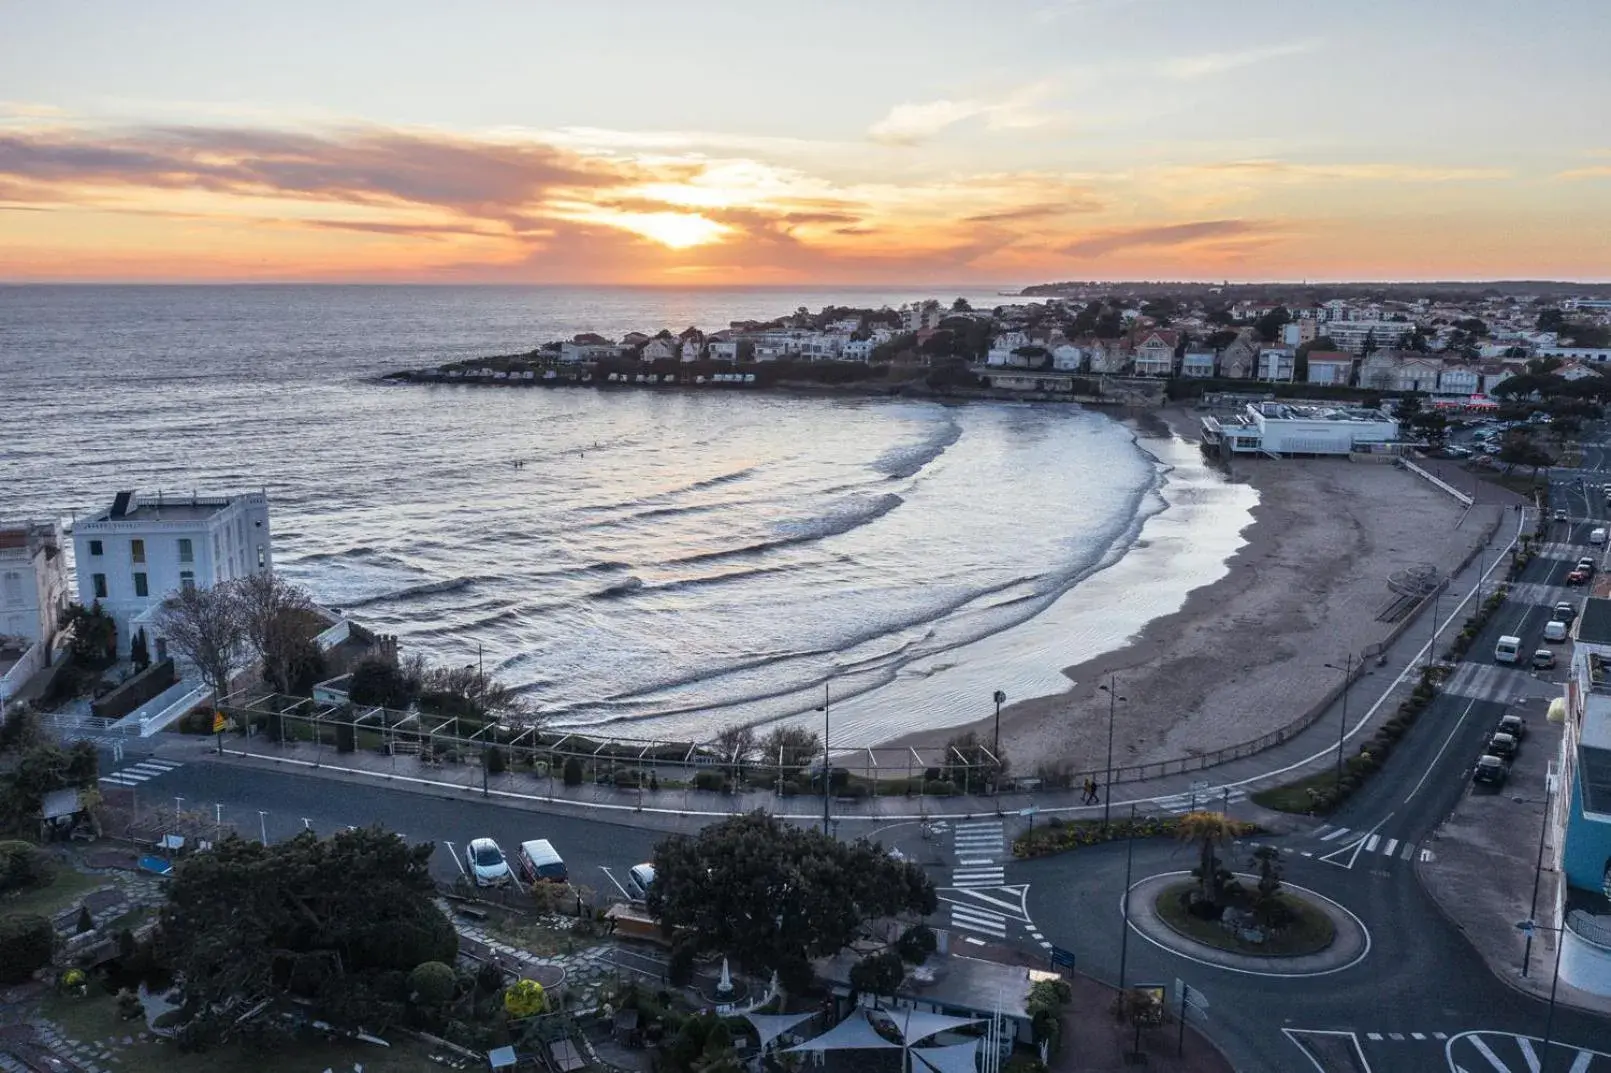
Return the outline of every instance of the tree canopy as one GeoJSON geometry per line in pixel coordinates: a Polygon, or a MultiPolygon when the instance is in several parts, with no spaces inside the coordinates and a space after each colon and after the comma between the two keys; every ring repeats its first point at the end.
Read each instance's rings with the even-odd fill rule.
{"type": "Polygon", "coordinates": [[[434,845],[410,846],[394,834],[373,828],[342,832],[322,841],[310,832],[270,846],[233,837],[177,866],[161,916],[162,956],[182,977],[189,1037],[197,1042],[217,1040],[240,1013],[230,1003],[282,1002],[295,998],[311,1001],[318,1016],[344,1027],[382,1028],[400,1017],[408,992],[408,972],[426,961],[454,962],[458,943],[454,928],[434,903],[435,888],[428,868],[434,845]]]}
{"type": "Polygon", "coordinates": [[[696,837],[674,836],[658,844],[653,857],[657,880],[649,890],[648,907],[668,935],[685,928],[677,944],[683,957],[707,954],[731,956],[752,973],[777,972],[785,987],[796,991],[811,981],[810,959],[837,953],[852,942],[870,920],[902,914],[930,914],[938,907],[934,886],[917,865],[892,858],[881,846],[863,839],[850,844],[782,822],[758,810],[705,828],[696,837]]]}

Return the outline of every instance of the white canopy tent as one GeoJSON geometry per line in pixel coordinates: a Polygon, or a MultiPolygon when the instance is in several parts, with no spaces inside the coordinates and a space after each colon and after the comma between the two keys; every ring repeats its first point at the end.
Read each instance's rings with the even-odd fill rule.
{"type": "Polygon", "coordinates": [[[979,1023],[981,1019],[949,1016],[911,1009],[891,1010],[857,1010],[835,1027],[810,1040],[788,1049],[793,1052],[900,1048],[903,1052],[903,1068],[916,1073],[976,1073],[980,1041],[976,1039],[955,1045],[918,1048],[914,1045],[939,1033],[979,1023]],[[902,1043],[892,1042],[879,1032],[873,1021],[875,1015],[891,1024],[900,1036],[902,1043]],[[921,1067],[914,1064],[914,1059],[922,1063],[921,1067]]]}
{"type": "Polygon", "coordinates": [[[746,1013],[745,1017],[757,1031],[759,1036],[759,1048],[763,1051],[780,1036],[799,1024],[810,1019],[815,1014],[808,1012],[793,1014],[781,1015],[746,1013]]]}

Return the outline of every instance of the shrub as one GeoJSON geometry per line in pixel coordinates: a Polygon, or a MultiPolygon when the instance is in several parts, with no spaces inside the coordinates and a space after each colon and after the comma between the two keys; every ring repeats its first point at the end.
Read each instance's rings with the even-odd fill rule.
{"type": "Polygon", "coordinates": [[[181,717],[177,724],[180,733],[198,735],[205,735],[213,733],[213,714],[211,710],[203,708],[194,710],[181,717]]]}
{"type": "Polygon", "coordinates": [[[580,786],[583,781],[583,767],[578,757],[567,757],[563,766],[563,783],[568,787],[580,786]]]}
{"type": "Polygon", "coordinates": [[[92,916],[86,904],[81,906],[76,921],[75,930],[77,934],[82,934],[90,932],[94,930],[95,926],[92,916]]]}
{"type": "Polygon", "coordinates": [[[937,938],[931,929],[923,925],[914,925],[901,934],[894,947],[903,961],[914,964],[922,964],[937,948],[937,938]]]}
{"type": "Polygon", "coordinates": [[[699,771],[694,776],[692,784],[695,789],[708,791],[725,793],[728,789],[728,781],[725,775],[720,772],[712,771],[699,771]]]}
{"type": "Polygon", "coordinates": [[[0,842],[0,893],[38,888],[49,885],[55,879],[56,867],[49,855],[33,844],[21,841],[0,842]]]}
{"type": "Polygon", "coordinates": [[[504,994],[503,1003],[505,1011],[510,1017],[518,1019],[534,1016],[543,1012],[547,1008],[545,992],[540,984],[530,979],[521,979],[507,989],[504,994]]]}
{"type": "Polygon", "coordinates": [[[18,914],[0,918],[0,984],[9,985],[24,982],[36,971],[50,963],[54,950],[55,933],[51,922],[47,917],[35,914],[18,914]]]}
{"type": "Polygon", "coordinates": [[[503,774],[507,769],[507,757],[503,748],[493,747],[486,750],[484,754],[486,767],[489,774],[503,774]]]}
{"type": "Polygon", "coordinates": [[[353,724],[349,722],[335,722],[335,744],[337,753],[353,753],[356,748],[356,736],[353,724]]]}
{"type": "Polygon", "coordinates": [[[411,1001],[423,1006],[439,1006],[452,1000],[456,994],[458,983],[453,968],[441,962],[427,961],[415,967],[408,975],[408,987],[411,1001]]]}
{"type": "Polygon", "coordinates": [[[923,793],[932,796],[951,796],[959,791],[952,783],[939,780],[926,780],[923,786],[923,793]]]}

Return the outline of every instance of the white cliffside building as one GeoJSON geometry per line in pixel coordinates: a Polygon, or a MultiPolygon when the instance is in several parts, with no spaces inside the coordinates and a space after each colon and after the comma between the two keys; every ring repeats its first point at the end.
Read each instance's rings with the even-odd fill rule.
{"type": "Polygon", "coordinates": [[[129,490],[117,494],[111,507],[73,525],[78,601],[86,607],[97,601],[116,623],[118,652],[127,653],[137,621],[160,605],[163,598],[185,586],[208,588],[226,580],[272,571],[272,549],[267,496],[261,492],[222,496],[139,496],[129,490]]]}

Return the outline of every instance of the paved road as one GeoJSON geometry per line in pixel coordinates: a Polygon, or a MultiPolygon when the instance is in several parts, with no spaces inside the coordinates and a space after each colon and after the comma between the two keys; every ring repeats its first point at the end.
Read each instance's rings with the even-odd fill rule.
{"type": "MultiPolygon", "coordinates": [[[[1412,869],[1438,822],[1467,790],[1472,763],[1489,731],[1510,702],[1557,691],[1564,669],[1542,675],[1492,662],[1494,642],[1501,633],[1519,633],[1525,653],[1538,646],[1548,607],[1568,594],[1563,578],[1576,556],[1587,551],[1589,519],[1558,527],[1557,541],[1530,565],[1512,600],[1475,642],[1448,688],[1413,727],[1368,790],[1326,823],[1277,840],[1288,851],[1288,882],[1320,891],[1357,913],[1374,944],[1364,963],[1335,974],[1306,980],[1263,978],[1205,966],[1154,947],[1140,936],[1129,939],[1125,980],[1169,983],[1179,976],[1204,992],[1213,1002],[1208,1029],[1242,1070],[1271,1072],[1310,1068],[1363,1073],[1351,1047],[1376,1071],[1443,1069],[1440,1049],[1459,1037],[1466,1068],[1524,1069],[1515,1035],[1541,1034],[1544,1004],[1518,994],[1493,977],[1475,951],[1440,914],[1416,880],[1412,869]],[[1466,1052],[1482,1055],[1472,1039],[1485,1043],[1502,1063],[1473,1068],[1466,1052]]],[[[111,764],[113,777],[138,787],[143,802],[182,796],[188,808],[223,806],[224,819],[273,840],[300,830],[379,823],[413,840],[439,843],[433,867],[441,877],[458,868],[446,845],[488,833],[509,849],[531,837],[549,837],[567,859],[574,879],[608,892],[626,868],[648,857],[659,832],[600,819],[518,809],[468,796],[449,799],[277,770],[166,758],[111,764]]],[[[1055,944],[1077,952],[1082,970],[1116,982],[1122,945],[1118,906],[1125,885],[1125,846],[1108,846],[1028,863],[1007,856],[1010,824],[998,819],[952,820],[926,829],[918,822],[893,822],[873,835],[913,856],[942,887],[938,924],[949,927],[964,950],[969,943],[1013,942],[1033,951],[1055,944]]],[[[1557,1038],[1587,1048],[1611,1039],[1606,1021],[1564,1010],[1557,1015],[1557,1038]]],[[[1191,855],[1172,845],[1139,844],[1134,853],[1134,876],[1189,868],[1191,855]]]]}
{"type": "MultiPolygon", "coordinates": [[[[1531,696],[1557,695],[1564,668],[1542,675],[1492,662],[1494,643],[1502,633],[1519,633],[1525,653],[1538,646],[1548,607],[1564,594],[1564,573],[1584,546],[1562,542],[1531,564],[1515,591],[1529,594],[1537,603],[1512,602],[1482,630],[1447,688],[1407,734],[1365,793],[1307,832],[1272,840],[1287,852],[1287,882],[1324,893],[1357,914],[1371,934],[1371,951],[1359,966],[1307,980],[1235,973],[1165,952],[1133,932],[1128,943],[1127,982],[1170,983],[1179,976],[1209,996],[1209,1030],[1242,1070],[1322,1069],[1326,1073],[1442,1070],[1448,1041],[1466,1032],[1499,1033],[1491,1049],[1501,1064],[1473,1065],[1474,1043],[1461,1043],[1455,1056],[1466,1070],[1528,1070],[1513,1034],[1541,1036],[1547,1008],[1503,984],[1430,900],[1413,873],[1419,856],[1437,852],[1430,836],[1470,786],[1470,768],[1497,720],[1512,702],[1531,696]]],[[[1124,882],[1126,846],[1108,846],[1013,866],[1007,880],[1028,885],[1027,914],[1047,940],[1077,952],[1082,970],[1116,981],[1123,936],[1116,912],[1124,882]]],[[[1589,1015],[1557,1010],[1555,1038],[1582,1047],[1610,1050],[1611,1024],[1589,1015]]],[[[1188,869],[1195,863],[1185,847],[1135,846],[1133,876],[1188,869]]],[[[1586,523],[1568,535],[1586,539],[1586,523]]],[[[1557,1053],[1560,1069],[1574,1068],[1571,1062],[1557,1053]]]]}

